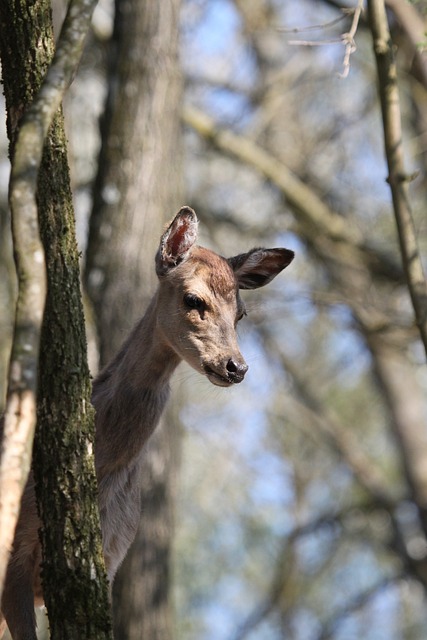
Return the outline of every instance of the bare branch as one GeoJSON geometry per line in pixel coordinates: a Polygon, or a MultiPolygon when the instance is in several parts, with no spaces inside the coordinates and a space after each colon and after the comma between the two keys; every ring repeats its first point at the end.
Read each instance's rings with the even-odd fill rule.
{"type": "Polygon", "coordinates": [[[354,11],[352,23],[350,31],[342,35],[342,41],[345,45],[345,54],[343,62],[343,71],[340,75],[341,78],[345,78],[348,76],[350,69],[350,58],[352,54],[356,51],[355,37],[359,23],[360,18],[363,10],[364,0],[358,0],[358,4],[354,11]]]}
{"type": "MultiPolygon", "coordinates": [[[[365,508],[369,510],[377,507],[372,503],[365,504],[355,504],[335,513],[326,513],[302,526],[298,526],[282,538],[280,551],[276,558],[275,566],[276,568],[266,595],[252,610],[240,625],[233,636],[233,640],[244,640],[276,609],[280,608],[283,612],[283,604],[286,600],[286,590],[288,582],[292,582],[292,593],[295,599],[299,597],[295,592],[298,588],[290,575],[290,568],[293,564],[293,560],[295,544],[301,537],[315,533],[325,527],[332,527],[342,524],[347,517],[365,508]]],[[[382,589],[404,577],[401,573],[391,576],[385,576],[369,588],[356,594],[342,609],[337,610],[331,618],[325,622],[318,638],[330,638],[329,633],[344,619],[353,612],[362,608],[382,589]]],[[[360,533],[354,533],[359,539],[360,533]]]]}
{"type": "Polygon", "coordinates": [[[386,407],[389,413],[389,424],[397,443],[402,470],[411,496],[418,509],[421,527],[427,537],[427,439],[423,417],[424,395],[417,386],[405,359],[379,336],[370,331],[359,316],[358,321],[373,358],[373,366],[376,380],[386,407]]]}
{"type": "Polygon", "coordinates": [[[402,143],[401,117],[396,67],[385,8],[384,0],[368,0],[369,21],[373,39],[373,44],[377,65],[384,133],[385,150],[389,173],[388,181],[392,192],[393,206],[403,264],[418,328],[427,356],[427,287],[417,241],[417,237],[409,199],[408,186],[409,177],[405,170],[402,143]]]}
{"type": "Polygon", "coordinates": [[[288,41],[287,45],[298,46],[305,46],[310,47],[323,46],[339,44],[342,44],[342,38],[334,38],[336,39],[326,40],[292,40],[288,41]]]}
{"type": "Polygon", "coordinates": [[[334,243],[334,256],[345,264],[368,264],[373,273],[378,273],[393,280],[401,278],[401,269],[392,256],[388,255],[372,246],[365,240],[360,230],[353,225],[349,219],[330,209],[317,194],[284,165],[280,160],[248,138],[218,127],[211,117],[194,107],[185,106],[182,119],[201,136],[210,142],[213,146],[253,168],[268,179],[279,189],[289,205],[293,209],[298,224],[304,227],[303,236],[317,245],[320,239],[331,239],[334,243]]]}
{"type": "Polygon", "coordinates": [[[350,615],[357,611],[362,609],[379,593],[390,586],[404,579],[404,576],[400,574],[389,576],[387,576],[381,579],[365,590],[355,595],[343,608],[336,612],[334,616],[324,625],[322,630],[317,637],[317,640],[326,640],[332,638],[338,625],[350,615]]]}
{"type": "Polygon", "coordinates": [[[19,289],[15,323],[15,332],[10,363],[0,471],[0,584],[2,588],[19,510],[20,501],[30,467],[32,443],[36,418],[36,401],[37,367],[40,335],[46,291],[44,253],[39,237],[36,194],[38,172],[42,156],[44,141],[53,118],[71,81],[78,65],[95,0],[71,0],[56,54],[37,97],[24,116],[20,125],[13,156],[10,184],[10,201],[15,258],[19,289]]]}
{"type": "Polygon", "coordinates": [[[307,31],[323,29],[335,25],[349,15],[353,15],[352,23],[349,31],[344,33],[338,39],[309,41],[307,40],[292,40],[287,43],[290,45],[308,46],[310,47],[339,44],[345,45],[345,53],[343,63],[343,70],[339,77],[344,78],[348,76],[350,69],[350,57],[356,50],[355,37],[364,5],[364,0],[358,0],[358,4],[354,9],[350,8],[342,9],[343,15],[327,23],[305,27],[290,29],[278,29],[286,33],[292,32],[299,33],[307,31]]]}
{"type": "MultiPolygon", "coordinates": [[[[279,356],[286,371],[291,375],[294,385],[294,401],[298,403],[299,412],[314,424],[327,442],[339,455],[346,464],[356,479],[376,503],[387,509],[392,509],[398,498],[389,489],[386,483],[371,460],[363,452],[352,432],[344,427],[331,409],[326,407],[316,395],[308,380],[301,377],[297,367],[281,352],[279,356]]],[[[266,343],[268,343],[268,336],[264,336],[266,343]]]]}
{"type": "Polygon", "coordinates": [[[332,20],[323,23],[301,27],[280,27],[276,30],[283,33],[298,33],[317,30],[323,30],[330,27],[335,25],[342,21],[348,16],[349,10],[343,9],[342,15],[332,20]]]}
{"type": "Polygon", "coordinates": [[[416,64],[417,78],[427,90],[427,60],[426,31],[424,21],[422,17],[417,11],[416,7],[411,3],[404,0],[386,0],[387,7],[391,9],[400,25],[410,44],[412,49],[412,54],[416,64]]]}
{"type": "Polygon", "coordinates": [[[301,181],[281,162],[254,142],[229,130],[224,130],[216,126],[213,120],[207,115],[196,108],[187,106],[184,110],[183,115],[184,121],[218,148],[255,168],[278,187],[284,194],[289,202],[307,222],[333,239],[351,243],[356,246],[362,242],[361,234],[350,222],[328,208],[314,192],[301,181]]]}

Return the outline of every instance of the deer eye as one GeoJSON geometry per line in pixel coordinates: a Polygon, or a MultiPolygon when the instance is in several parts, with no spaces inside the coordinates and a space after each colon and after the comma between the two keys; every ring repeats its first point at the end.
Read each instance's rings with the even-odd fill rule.
{"type": "Polygon", "coordinates": [[[191,309],[203,310],[204,306],[204,301],[196,295],[192,294],[185,294],[184,298],[184,302],[187,307],[191,309]]]}

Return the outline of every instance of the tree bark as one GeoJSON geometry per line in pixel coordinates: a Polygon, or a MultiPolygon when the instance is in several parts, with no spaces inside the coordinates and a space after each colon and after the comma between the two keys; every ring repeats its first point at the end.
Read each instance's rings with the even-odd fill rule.
{"type": "MultiPolygon", "coordinates": [[[[163,225],[182,204],[182,158],[180,124],[181,84],[178,56],[179,0],[152,3],[147,0],[117,1],[109,74],[109,91],[105,116],[101,126],[102,144],[90,226],[85,282],[93,304],[99,332],[101,364],[105,364],[118,348],[135,320],[142,314],[155,286],[154,257],[163,225]]],[[[146,638],[152,640],[171,637],[169,593],[172,520],[173,485],[178,438],[170,426],[163,421],[149,445],[144,472],[141,504],[143,517],[135,542],[116,579],[113,592],[114,630],[116,638],[146,638]]]]}
{"type": "Polygon", "coordinates": [[[95,0],[74,0],[70,5],[55,57],[52,63],[54,42],[49,2],[11,4],[3,14],[2,60],[8,113],[8,131],[12,145],[12,195],[15,172],[22,181],[28,173],[28,206],[38,214],[41,235],[46,257],[48,291],[40,346],[38,404],[38,424],[34,455],[34,473],[40,513],[43,524],[41,531],[43,554],[43,589],[48,611],[52,638],[111,638],[107,584],[102,554],[93,454],[93,412],[90,408],[90,381],[87,363],[84,321],[79,280],[79,268],[63,121],[60,113],[55,114],[80,58],[85,35],[95,0]],[[41,163],[37,186],[37,204],[35,195],[36,181],[40,159],[41,163]],[[19,141],[14,145],[17,128],[19,141]]]}
{"type": "MultiPolygon", "coordinates": [[[[30,468],[31,450],[36,419],[37,366],[41,326],[46,289],[43,251],[38,232],[37,211],[34,200],[35,194],[34,180],[22,145],[15,158],[11,176],[10,199],[15,264],[18,278],[18,297],[16,307],[14,333],[10,362],[6,409],[0,423],[2,442],[0,477],[0,597],[2,590],[18,515],[21,498],[30,468]]],[[[28,74],[16,72],[15,59],[19,57],[14,50],[14,44],[18,43],[20,54],[28,43],[35,55],[33,62],[33,75],[39,83],[50,54],[48,43],[35,48],[36,39],[44,23],[43,11],[33,10],[32,16],[34,28],[26,32],[25,21],[20,22],[22,6],[13,7],[11,3],[3,2],[0,8],[0,49],[8,119],[8,132],[12,147],[15,137],[16,124],[22,114],[24,105],[33,98],[32,90],[27,86],[28,74]]]]}
{"type": "Polygon", "coordinates": [[[46,145],[39,180],[39,199],[41,232],[46,254],[48,277],[48,292],[41,341],[38,419],[34,456],[34,468],[43,521],[42,540],[45,551],[43,562],[43,582],[52,638],[81,638],[83,629],[85,638],[110,638],[110,626],[107,584],[101,546],[99,515],[97,509],[97,488],[93,458],[94,414],[90,402],[91,388],[87,360],[83,310],[80,291],[78,250],[75,240],[74,218],[67,163],[66,145],[62,117],[57,117],[46,145]]]}

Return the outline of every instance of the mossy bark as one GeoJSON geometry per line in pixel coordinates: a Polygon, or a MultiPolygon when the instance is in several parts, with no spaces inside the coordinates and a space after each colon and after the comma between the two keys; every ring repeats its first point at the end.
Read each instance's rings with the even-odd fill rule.
{"type": "MultiPolygon", "coordinates": [[[[97,497],[96,479],[93,460],[94,417],[90,402],[90,380],[87,362],[84,320],[80,289],[79,262],[62,114],[58,113],[48,133],[39,175],[37,195],[40,231],[46,257],[48,289],[40,348],[38,406],[38,421],[34,449],[34,471],[40,513],[43,523],[41,534],[43,546],[43,584],[52,638],[76,638],[97,639],[111,637],[107,584],[102,554],[97,497]]],[[[50,1],[2,0],[0,11],[0,39],[4,88],[8,118],[8,131],[13,159],[13,145],[21,117],[33,99],[52,59],[54,45],[50,1]]]]}
{"type": "Polygon", "coordinates": [[[26,0],[3,0],[0,6],[0,39],[2,58],[2,78],[7,109],[7,122],[9,141],[13,143],[17,125],[26,107],[32,103],[53,56],[54,48],[50,3],[46,0],[39,0],[31,3],[26,0]]]}
{"type": "Polygon", "coordinates": [[[38,423],[34,453],[34,467],[43,520],[50,524],[42,529],[42,539],[45,550],[43,565],[43,580],[48,609],[61,614],[50,620],[52,638],[108,638],[109,634],[108,600],[100,537],[96,481],[93,460],[93,410],[90,403],[90,382],[86,351],[86,340],[79,280],[79,258],[75,239],[74,218],[68,171],[66,146],[62,118],[58,116],[52,126],[45,148],[39,179],[40,228],[46,255],[48,279],[48,290],[41,342],[38,423]]]}

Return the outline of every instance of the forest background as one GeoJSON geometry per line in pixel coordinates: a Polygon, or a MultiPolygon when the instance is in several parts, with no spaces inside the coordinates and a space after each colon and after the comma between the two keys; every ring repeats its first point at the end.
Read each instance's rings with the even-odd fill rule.
{"type": "MultiPolygon", "coordinates": [[[[427,634],[427,455],[425,355],[406,282],[393,213],[378,89],[378,75],[367,12],[357,15],[358,4],[316,0],[168,1],[154,8],[148,0],[98,2],[82,61],[64,100],[68,151],[85,290],[90,367],[93,374],[115,351],[142,312],[154,286],[153,259],[161,229],[183,203],[193,206],[200,219],[201,243],[228,257],[254,246],[285,246],[297,252],[293,265],[266,289],[244,297],[249,311],[239,330],[242,350],[250,367],[244,383],[232,390],[218,390],[183,365],[174,377],[174,397],[162,427],[148,448],[142,523],[136,546],[116,583],[116,637],[141,637],[141,615],[153,616],[153,631],[143,637],[228,640],[249,639],[421,639],[427,634]],[[143,600],[147,584],[162,591],[157,604],[143,600]],[[148,563],[155,548],[157,563],[148,563]]],[[[406,176],[401,176],[408,190],[420,255],[426,252],[427,55],[424,50],[427,3],[392,0],[385,3],[397,64],[406,176]]],[[[10,167],[5,126],[0,132],[0,307],[0,398],[4,403],[16,292],[7,197],[10,167]]],[[[58,1],[53,6],[57,33],[66,7],[58,1]]]]}

